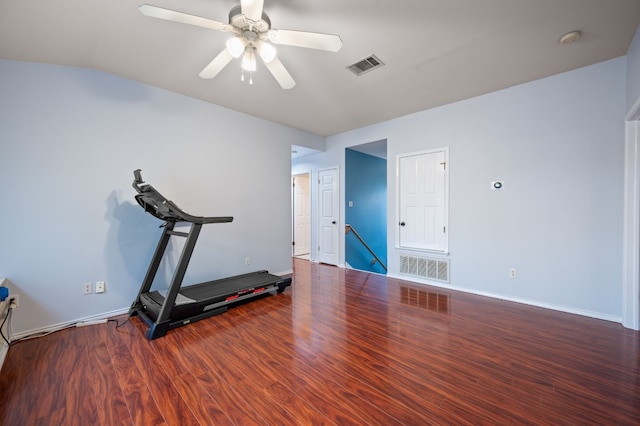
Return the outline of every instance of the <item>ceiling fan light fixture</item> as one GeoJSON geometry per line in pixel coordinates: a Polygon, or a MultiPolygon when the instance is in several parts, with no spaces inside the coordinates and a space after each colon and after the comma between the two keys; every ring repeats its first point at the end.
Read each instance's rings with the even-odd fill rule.
{"type": "Polygon", "coordinates": [[[242,58],[242,62],[241,66],[243,70],[250,72],[256,72],[256,68],[255,47],[252,45],[247,45],[244,51],[244,54],[242,58]]]}
{"type": "Polygon", "coordinates": [[[226,41],[226,45],[227,49],[231,55],[235,58],[239,58],[244,53],[245,49],[245,43],[240,37],[234,37],[226,41]]]}
{"type": "Polygon", "coordinates": [[[276,56],[276,50],[271,44],[265,43],[261,43],[259,47],[259,53],[264,62],[268,64],[274,60],[276,56]]]}

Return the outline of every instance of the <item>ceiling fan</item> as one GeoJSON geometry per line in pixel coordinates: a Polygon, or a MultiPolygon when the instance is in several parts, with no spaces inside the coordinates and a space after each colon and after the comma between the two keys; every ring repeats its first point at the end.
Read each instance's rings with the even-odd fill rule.
{"type": "Polygon", "coordinates": [[[214,78],[232,59],[242,57],[242,77],[244,81],[244,70],[249,73],[250,83],[252,83],[252,74],[256,69],[256,54],[260,57],[268,69],[283,89],[292,89],[296,83],[284,66],[276,56],[276,50],[270,43],[336,52],[342,47],[342,41],[338,35],[290,30],[271,29],[271,21],[263,9],[264,0],[241,0],[240,5],[231,9],[228,24],[206,18],[201,17],[146,4],[139,6],[140,12],[146,16],[232,33],[233,37],[227,41],[225,49],[221,52],[200,72],[199,77],[206,79],[214,78]]]}

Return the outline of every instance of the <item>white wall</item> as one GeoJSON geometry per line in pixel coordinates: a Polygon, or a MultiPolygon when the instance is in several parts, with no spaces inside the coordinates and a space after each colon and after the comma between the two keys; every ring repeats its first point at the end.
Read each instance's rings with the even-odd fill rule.
{"type": "Polygon", "coordinates": [[[640,27],[639,27],[631,44],[627,53],[627,90],[626,99],[627,111],[631,111],[634,107],[637,109],[640,98],[640,27]]]}
{"type": "MultiPolygon", "coordinates": [[[[336,165],[344,168],[344,148],[382,139],[388,140],[388,249],[389,275],[399,275],[398,252],[395,247],[397,226],[396,197],[396,157],[400,154],[447,146],[450,150],[450,230],[451,287],[617,321],[621,318],[622,223],[623,211],[623,166],[626,59],[624,57],[442,107],[429,110],[327,138],[327,152],[298,159],[293,165],[294,173],[336,165]],[[490,191],[490,181],[499,179],[507,183],[502,191],[490,191]],[[508,268],[518,268],[518,279],[508,279],[508,268]]],[[[344,195],[344,174],[342,170],[341,190],[344,195]]],[[[344,243],[340,252],[344,263],[344,243]]],[[[343,206],[341,223],[345,224],[343,206]]]]}
{"type": "Polygon", "coordinates": [[[204,226],[186,279],[192,283],[263,268],[277,274],[291,270],[290,145],[323,146],[323,138],[149,86],[92,70],[0,60],[0,199],[2,212],[0,223],[0,276],[10,279],[12,292],[20,294],[20,303],[13,320],[13,332],[18,334],[104,313],[128,308],[134,300],[160,234],[160,221],[147,214],[135,203],[132,170],[142,168],[144,179],[190,214],[210,216],[234,216],[234,223],[204,226]],[[107,292],[101,295],[82,296],[82,283],[106,280],[107,292]],[[244,266],[244,257],[251,257],[251,266],[244,266]]]}

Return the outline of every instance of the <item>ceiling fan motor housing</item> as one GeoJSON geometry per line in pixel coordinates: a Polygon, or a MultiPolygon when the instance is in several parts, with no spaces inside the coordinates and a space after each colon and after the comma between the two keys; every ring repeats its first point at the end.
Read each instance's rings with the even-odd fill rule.
{"type": "Polygon", "coordinates": [[[267,14],[263,10],[261,20],[257,21],[252,21],[242,14],[241,6],[237,6],[232,8],[229,14],[229,24],[235,28],[247,41],[251,41],[253,42],[259,39],[261,35],[271,29],[271,22],[267,14]]]}

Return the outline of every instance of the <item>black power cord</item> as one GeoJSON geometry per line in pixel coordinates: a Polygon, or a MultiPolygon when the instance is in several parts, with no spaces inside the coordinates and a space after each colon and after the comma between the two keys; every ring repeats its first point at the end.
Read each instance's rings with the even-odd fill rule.
{"type": "Polygon", "coordinates": [[[10,317],[12,313],[13,309],[11,308],[9,308],[7,313],[5,317],[0,326],[0,334],[5,342],[8,344],[6,345],[10,345],[12,343],[7,339],[9,338],[5,336],[2,330],[3,330],[5,324],[10,317]]]}
{"type": "Polygon", "coordinates": [[[129,321],[131,317],[130,316],[122,323],[118,323],[120,322],[116,319],[108,319],[107,322],[115,322],[116,324],[116,329],[120,328],[129,322],[129,321]]]}

